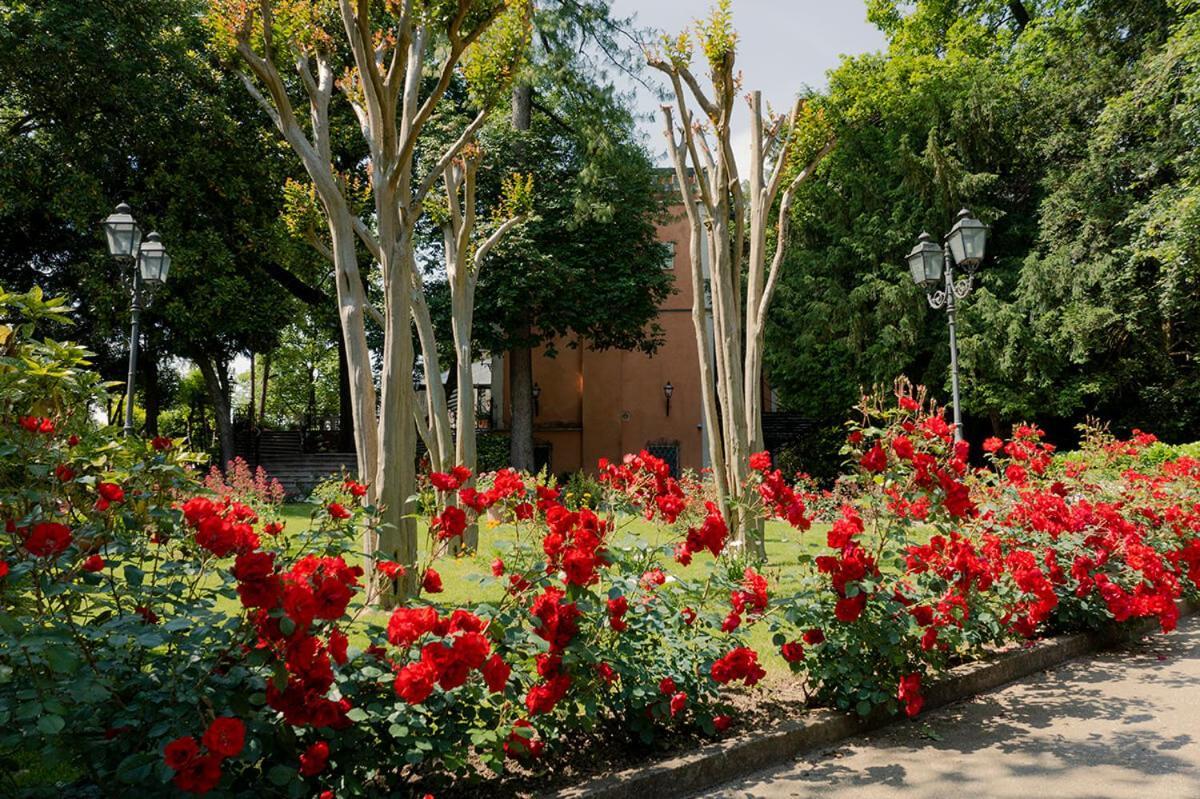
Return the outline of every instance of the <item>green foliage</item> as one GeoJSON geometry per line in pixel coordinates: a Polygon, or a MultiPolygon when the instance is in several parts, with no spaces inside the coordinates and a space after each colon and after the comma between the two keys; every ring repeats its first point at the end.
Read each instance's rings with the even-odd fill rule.
{"type": "Polygon", "coordinates": [[[509,464],[510,440],[507,434],[487,432],[482,432],[477,437],[477,471],[481,473],[495,471],[505,467],[509,464]]]}
{"type": "Polygon", "coordinates": [[[738,36],[733,25],[731,0],[717,0],[707,20],[697,24],[696,34],[707,61],[715,75],[729,68],[735,55],[738,36]]]}
{"type": "Polygon", "coordinates": [[[839,416],[856,401],[860,389],[904,373],[949,394],[945,313],[931,311],[908,277],[902,259],[921,230],[944,234],[959,207],[967,206],[993,228],[975,293],[959,306],[959,343],[968,431],[1023,418],[1078,420],[1090,413],[1110,418],[1122,429],[1142,425],[1176,438],[1194,428],[1194,293],[1196,160],[1197,11],[1177,3],[940,1],[911,4],[885,1],[871,3],[870,16],[890,35],[887,53],[849,58],[831,74],[829,92],[811,102],[831,123],[839,145],[796,200],[789,255],[768,331],[768,368],[788,407],[818,417],[839,416]],[[1016,5],[1030,16],[1021,22],[1016,5]]]}
{"type": "Polygon", "coordinates": [[[131,269],[107,254],[99,224],[119,200],[129,202],[144,232],[159,231],[173,259],[169,282],[145,299],[141,382],[151,391],[163,393],[169,386],[154,379],[155,367],[173,357],[231,359],[239,350],[269,348],[294,309],[289,297],[269,275],[267,267],[285,265],[306,275],[312,258],[290,242],[280,221],[282,202],[278,189],[289,167],[277,144],[265,135],[245,135],[244,121],[261,114],[238,82],[214,68],[200,23],[201,4],[190,0],[138,0],[115,7],[90,2],[36,2],[0,8],[0,99],[7,135],[0,137],[0,282],[17,291],[36,285],[67,297],[78,323],[70,333],[94,352],[97,368],[109,379],[125,377],[131,269]]]}
{"type": "Polygon", "coordinates": [[[463,74],[472,100],[479,108],[490,108],[507,99],[514,81],[524,65],[531,44],[532,22],[530,18],[531,5],[525,0],[508,0],[507,8],[483,33],[464,55],[462,65],[463,74]]]}

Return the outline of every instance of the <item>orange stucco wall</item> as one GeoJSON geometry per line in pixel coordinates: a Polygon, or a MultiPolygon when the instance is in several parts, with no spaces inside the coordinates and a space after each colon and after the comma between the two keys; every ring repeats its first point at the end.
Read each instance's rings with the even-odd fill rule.
{"type": "MultiPolygon", "coordinates": [[[[550,470],[558,474],[582,469],[593,471],[599,458],[617,459],[627,452],[636,452],[654,442],[678,442],[680,468],[698,470],[702,464],[702,415],[695,331],[691,317],[691,269],[688,257],[688,228],[680,208],[659,229],[659,240],[674,243],[675,254],[672,266],[676,290],[660,306],[658,322],[664,331],[665,341],[654,356],[613,350],[593,351],[583,347],[571,347],[569,341],[556,341],[557,357],[534,353],[533,376],[540,389],[534,425],[535,442],[551,447],[550,470]],[[668,416],[664,388],[669,381],[674,388],[668,416]]],[[[648,270],[665,268],[661,263],[647,264],[648,270]]]]}

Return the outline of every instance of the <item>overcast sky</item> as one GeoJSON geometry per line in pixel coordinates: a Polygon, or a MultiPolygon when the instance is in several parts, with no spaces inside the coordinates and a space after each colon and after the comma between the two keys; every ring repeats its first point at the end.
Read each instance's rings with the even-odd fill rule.
{"type": "MultiPolygon", "coordinates": [[[[865,0],[733,0],[734,23],[739,34],[737,66],[743,73],[745,90],[759,89],[775,109],[784,109],[802,87],[824,88],[826,84],[826,72],[837,65],[842,54],[850,55],[882,49],[885,43],[882,33],[866,21],[865,0]]],[[[634,16],[638,27],[654,28],[674,34],[691,26],[697,18],[708,16],[711,0],[612,0],[615,17],[634,16]]],[[[666,160],[659,99],[630,80],[617,83],[636,88],[638,110],[644,115],[654,115],[640,124],[650,149],[661,162],[666,160]]],[[[735,118],[735,150],[741,158],[748,145],[745,112],[735,118]]],[[[659,73],[647,70],[645,78],[655,81],[659,73]]]]}

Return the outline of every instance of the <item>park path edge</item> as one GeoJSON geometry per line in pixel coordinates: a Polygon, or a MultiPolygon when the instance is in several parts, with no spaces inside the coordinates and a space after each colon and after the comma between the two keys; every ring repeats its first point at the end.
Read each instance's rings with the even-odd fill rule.
{"type": "MultiPolygon", "coordinates": [[[[789,762],[802,753],[824,748],[850,737],[904,720],[888,713],[879,713],[863,718],[856,714],[826,709],[805,710],[802,716],[745,733],[646,765],[588,779],[576,785],[543,795],[545,799],[670,799],[687,796],[761,770],[789,762]]],[[[944,677],[930,684],[925,692],[925,711],[940,707],[995,689],[1022,678],[1115,646],[1155,631],[1157,619],[1141,619],[1097,632],[1070,634],[1038,640],[1028,646],[955,667],[944,677]]],[[[1180,619],[1196,613],[1200,606],[1188,601],[1180,601],[1180,619]]]]}

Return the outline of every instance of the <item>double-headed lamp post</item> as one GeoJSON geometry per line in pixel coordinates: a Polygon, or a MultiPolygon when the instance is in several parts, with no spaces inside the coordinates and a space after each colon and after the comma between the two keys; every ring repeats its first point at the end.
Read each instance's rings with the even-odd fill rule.
{"type": "Polygon", "coordinates": [[[945,308],[948,316],[954,428],[955,441],[961,441],[963,437],[960,404],[955,312],[955,301],[963,299],[971,292],[975,273],[984,258],[987,232],[987,227],[964,208],[959,213],[952,229],[940,247],[928,233],[922,233],[917,244],[907,257],[909,268],[914,282],[925,289],[929,305],[935,309],[945,308]],[[956,281],[952,269],[957,265],[966,269],[966,277],[956,281]]]}
{"type": "Polygon", "coordinates": [[[142,284],[151,289],[165,282],[170,266],[170,258],[157,232],[151,232],[143,242],[141,231],[130,212],[130,207],[122,202],[103,222],[110,254],[119,259],[133,262],[131,325],[126,401],[123,432],[127,436],[133,433],[134,388],[138,350],[142,284]]]}

